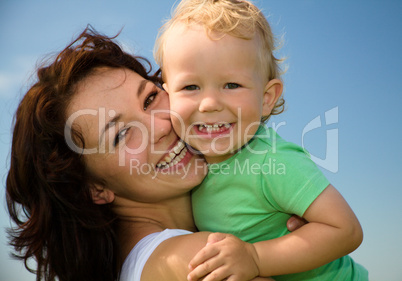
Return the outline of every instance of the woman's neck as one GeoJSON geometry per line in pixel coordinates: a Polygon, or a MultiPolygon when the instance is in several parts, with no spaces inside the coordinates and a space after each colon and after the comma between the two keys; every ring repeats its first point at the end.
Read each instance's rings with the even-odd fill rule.
{"type": "Polygon", "coordinates": [[[122,247],[123,256],[126,257],[133,247],[144,237],[152,233],[162,231],[167,228],[174,229],[182,229],[192,231],[196,231],[192,213],[190,196],[187,193],[187,195],[156,203],[145,203],[133,202],[126,199],[116,198],[114,210],[118,216],[119,220],[117,233],[122,247]]]}

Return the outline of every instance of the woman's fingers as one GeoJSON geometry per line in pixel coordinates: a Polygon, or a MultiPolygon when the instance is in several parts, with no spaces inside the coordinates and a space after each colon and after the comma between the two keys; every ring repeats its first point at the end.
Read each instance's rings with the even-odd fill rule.
{"type": "Polygon", "coordinates": [[[291,216],[287,222],[287,226],[288,230],[292,232],[296,230],[304,225],[308,223],[308,221],[303,218],[300,217],[296,215],[291,216]]]}

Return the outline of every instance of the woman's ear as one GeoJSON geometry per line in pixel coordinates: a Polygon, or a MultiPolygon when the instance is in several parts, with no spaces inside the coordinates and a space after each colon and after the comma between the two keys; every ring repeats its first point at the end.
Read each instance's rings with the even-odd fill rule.
{"type": "Polygon", "coordinates": [[[94,184],[91,188],[91,193],[92,199],[95,204],[106,204],[111,203],[113,202],[115,198],[115,194],[111,191],[103,186],[98,184],[94,184]]]}
{"type": "Polygon", "coordinates": [[[283,88],[283,84],[281,80],[277,79],[273,79],[269,81],[265,87],[264,97],[263,98],[263,107],[262,116],[266,116],[270,115],[277,101],[280,97],[282,94],[283,88]]]}

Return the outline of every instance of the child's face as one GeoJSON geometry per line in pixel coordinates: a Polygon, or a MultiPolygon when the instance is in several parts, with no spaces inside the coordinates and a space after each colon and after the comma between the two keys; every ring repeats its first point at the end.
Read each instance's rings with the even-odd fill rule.
{"type": "MultiPolygon", "coordinates": [[[[272,109],[271,103],[279,98],[280,94],[276,97],[269,94],[270,83],[264,76],[260,66],[257,54],[258,42],[256,38],[252,40],[244,40],[228,35],[218,40],[211,40],[201,26],[190,26],[178,25],[169,34],[165,47],[163,66],[164,86],[169,95],[174,129],[182,139],[205,155],[206,160],[210,163],[220,162],[230,157],[240,148],[251,139],[257,130],[262,116],[270,113],[272,109]]],[[[282,85],[279,80],[275,79],[280,85],[280,92],[282,89],[282,85]]]]}

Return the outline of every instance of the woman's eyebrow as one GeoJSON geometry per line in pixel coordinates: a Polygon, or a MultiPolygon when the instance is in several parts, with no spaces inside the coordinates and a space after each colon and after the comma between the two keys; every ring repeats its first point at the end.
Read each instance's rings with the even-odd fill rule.
{"type": "Polygon", "coordinates": [[[108,122],[102,130],[100,136],[99,140],[99,144],[101,144],[104,139],[103,137],[107,130],[116,125],[116,122],[121,119],[122,114],[118,114],[108,122]]]}
{"type": "MultiPolygon", "coordinates": [[[[100,135],[99,142],[100,143],[102,143],[103,137],[107,130],[116,125],[116,122],[121,119],[122,114],[118,114],[108,122],[102,130],[100,135]]],[[[147,80],[142,80],[137,90],[137,96],[139,97],[142,93],[146,87],[147,84],[151,82],[147,80]]]]}
{"type": "Polygon", "coordinates": [[[137,91],[137,96],[139,97],[141,95],[145,88],[147,84],[147,83],[151,82],[147,80],[142,80],[140,83],[140,84],[137,91]]]}

